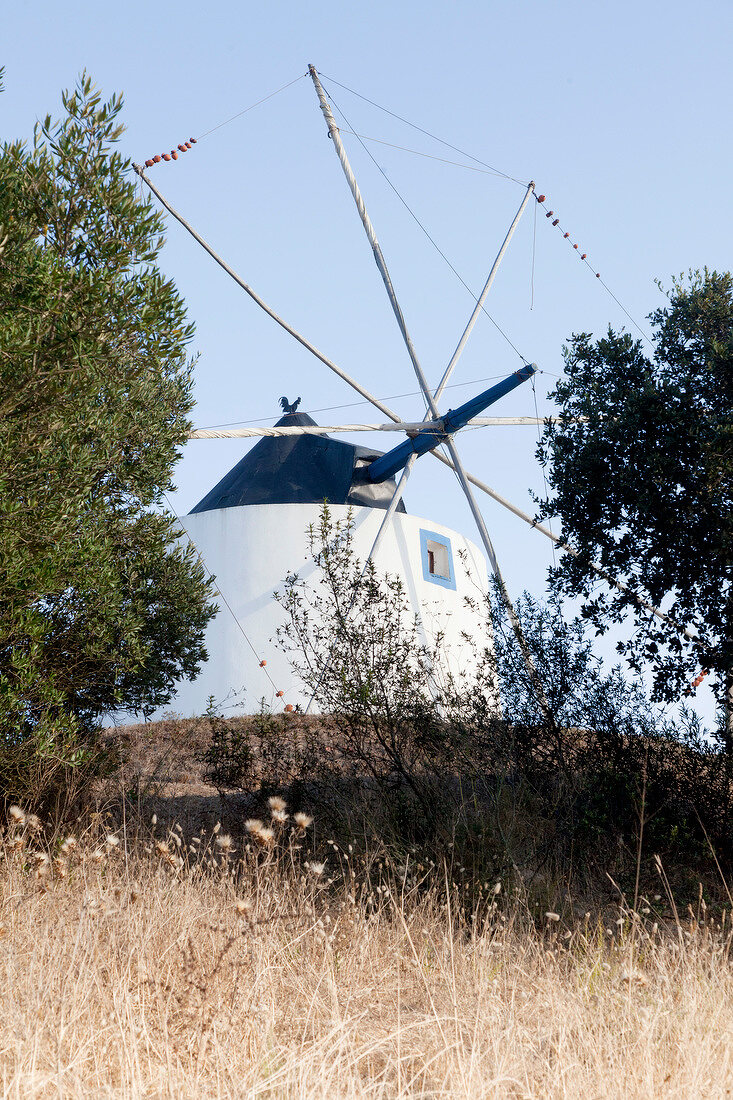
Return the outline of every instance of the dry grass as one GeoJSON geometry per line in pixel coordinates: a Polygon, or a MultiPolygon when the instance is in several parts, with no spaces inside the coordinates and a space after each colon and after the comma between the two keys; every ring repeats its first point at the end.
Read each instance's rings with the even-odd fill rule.
{"type": "Polygon", "coordinates": [[[519,895],[488,882],[467,907],[459,875],[420,865],[416,857],[399,868],[375,853],[359,859],[331,844],[318,860],[307,849],[310,822],[282,822],[287,809],[274,800],[272,821],[249,822],[246,844],[217,832],[198,841],[177,830],[133,842],[97,827],[73,845],[47,841],[35,820],[17,818],[2,837],[0,869],[0,1066],[4,1096],[294,1097],[719,1097],[732,1090],[733,988],[727,918],[710,920],[703,905],[685,918],[663,922],[664,899],[643,901],[637,915],[620,906],[601,921],[578,914],[541,914],[533,921],[519,895]]]}

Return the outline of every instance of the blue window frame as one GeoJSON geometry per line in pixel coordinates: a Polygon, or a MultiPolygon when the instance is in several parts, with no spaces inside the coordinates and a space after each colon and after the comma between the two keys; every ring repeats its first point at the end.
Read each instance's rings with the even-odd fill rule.
{"type": "Polygon", "coordinates": [[[431,531],[420,529],[421,559],[424,579],[447,589],[456,590],[456,585],[452,551],[450,538],[431,531]]]}

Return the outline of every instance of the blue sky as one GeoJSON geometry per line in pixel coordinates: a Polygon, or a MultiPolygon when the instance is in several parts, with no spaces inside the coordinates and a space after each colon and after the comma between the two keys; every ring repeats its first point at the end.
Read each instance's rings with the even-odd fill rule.
{"type": "MultiPolygon", "coordinates": [[[[352,4],[131,2],[121,5],[16,2],[4,11],[0,62],[7,68],[0,110],[3,137],[28,137],[35,119],[58,109],[60,93],[85,67],[104,91],[125,93],[123,150],[139,162],[205,132],[315,65],[347,120],[359,133],[436,156],[466,160],[339,87],[336,80],[521,181],[531,179],[629,314],[646,329],[645,315],[663,301],[654,281],[697,266],[730,268],[731,234],[727,185],[732,176],[730,130],[733,6],[729,0],[556,3],[437,2],[352,4]]],[[[411,420],[422,415],[415,381],[309,81],[303,78],[280,95],[203,138],[190,153],[153,171],[156,184],[261,295],[327,354],[411,420]]],[[[370,420],[373,412],[263,315],[175,224],[171,224],[162,266],[177,282],[197,326],[196,425],[275,420],[279,396],[302,397],[302,409],[346,408],[314,414],[322,422],[370,420]]],[[[547,396],[562,368],[562,343],[571,333],[631,325],[627,316],[547,219],[528,210],[486,306],[521,354],[544,370],[535,387],[540,413],[551,411],[547,396]]],[[[518,183],[367,142],[372,155],[470,288],[478,292],[523,192],[518,183]]],[[[437,383],[471,310],[472,299],[353,137],[344,136],[426,374],[437,383]]],[[[532,512],[530,492],[543,492],[533,428],[474,430],[459,441],[468,469],[532,512]]],[[[512,592],[542,592],[551,549],[545,541],[487,499],[483,510],[512,592]]],[[[426,457],[417,465],[405,497],[409,510],[471,533],[471,517],[451,474],[426,457]]],[[[462,384],[511,372],[521,361],[495,327],[482,318],[462,360],[447,400],[456,405],[483,386],[462,384]]],[[[177,472],[176,508],[185,513],[240,456],[246,443],[189,442],[177,472]]],[[[527,384],[491,411],[505,415],[534,413],[533,392],[527,384]]]]}

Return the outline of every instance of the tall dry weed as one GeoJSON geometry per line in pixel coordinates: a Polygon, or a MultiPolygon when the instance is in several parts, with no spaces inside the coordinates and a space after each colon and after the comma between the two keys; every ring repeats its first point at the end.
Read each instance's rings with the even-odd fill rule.
{"type": "Polygon", "coordinates": [[[620,901],[597,915],[576,912],[569,902],[542,911],[505,882],[466,883],[457,867],[432,867],[410,852],[398,863],[376,848],[360,855],[331,841],[315,852],[307,840],[311,821],[273,797],[267,819],[252,819],[242,841],[218,830],[192,836],[154,824],[139,841],[102,827],[47,843],[40,822],[14,810],[2,838],[0,870],[0,989],[5,1010],[0,1019],[0,1069],[4,1096],[297,1097],[718,1097],[732,1087],[733,985],[730,961],[730,913],[710,914],[704,899],[675,917],[661,879],[659,896],[640,895],[636,909],[620,901]]]}

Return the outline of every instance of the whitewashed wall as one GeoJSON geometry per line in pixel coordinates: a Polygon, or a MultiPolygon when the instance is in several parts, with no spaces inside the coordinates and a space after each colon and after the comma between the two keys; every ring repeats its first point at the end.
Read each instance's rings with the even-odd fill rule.
{"type": "MultiPolygon", "coordinates": [[[[182,681],[176,696],[164,710],[186,716],[202,714],[211,695],[223,714],[256,712],[263,697],[276,711],[288,703],[307,705],[308,697],[274,640],[276,628],[283,620],[283,612],[272,596],[289,573],[297,571],[304,580],[314,577],[315,569],[308,552],[307,527],[320,523],[320,505],[280,504],[219,509],[186,516],[182,521],[231,609],[215,595],[221,609],[209,625],[206,638],[209,659],[195,681],[182,681]],[[243,637],[234,616],[240,621],[257,655],[243,637]],[[281,699],[275,697],[276,689],[285,692],[281,699]],[[266,661],[266,671],[259,664],[259,657],[266,661]]],[[[465,598],[487,591],[487,566],[480,550],[462,535],[439,524],[407,514],[396,514],[375,561],[378,571],[400,575],[413,609],[419,614],[429,636],[440,628],[445,632],[447,657],[454,671],[472,665],[475,649],[460,636],[465,631],[481,646],[491,643],[483,616],[477,616],[465,607],[465,598]],[[455,588],[425,579],[421,543],[421,531],[450,541],[455,588]]],[[[355,555],[365,560],[385,512],[377,509],[329,505],[333,521],[345,520],[350,510],[354,523],[353,547],[355,555]]]]}

